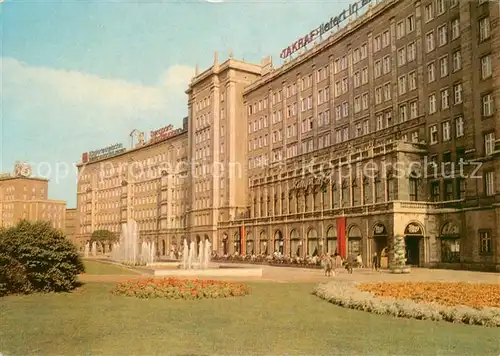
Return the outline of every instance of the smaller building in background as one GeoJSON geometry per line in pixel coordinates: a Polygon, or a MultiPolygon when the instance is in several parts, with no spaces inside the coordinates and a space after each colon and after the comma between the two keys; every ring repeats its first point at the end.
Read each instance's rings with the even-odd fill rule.
{"type": "Polygon", "coordinates": [[[31,177],[31,168],[25,163],[17,163],[13,173],[8,173],[0,175],[0,227],[7,228],[15,226],[20,220],[39,221],[50,221],[53,227],[63,230],[65,229],[66,205],[66,201],[52,200],[48,199],[48,179],[31,177]]]}
{"type": "Polygon", "coordinates": [[[79,245],[77,239],[77,220],[76,213],[77,215],[77,211],[76,207],[71,209],[67,208],[66,210],[65,219],[65,228],[64,230],[67,238],[71,241],[76,245],[78,246],[79,245]]]}

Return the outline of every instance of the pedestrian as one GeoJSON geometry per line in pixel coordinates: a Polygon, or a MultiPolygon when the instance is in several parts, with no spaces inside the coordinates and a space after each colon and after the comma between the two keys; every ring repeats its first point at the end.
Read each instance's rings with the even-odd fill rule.
{"type": "Polygon", "coordinates": [[[379,271],[378,270],[379,265],[378,256],[376,252],[373,254],[372,261],[372,269],[375,269],[375,271],[379,271]]]}
{"type": "Polygon", "coordinates": [[[356,261],[357,263],[357,267],[362,268],[363,268],[363,264],[362,257],[360,253],[358,253],[356,261]]]}

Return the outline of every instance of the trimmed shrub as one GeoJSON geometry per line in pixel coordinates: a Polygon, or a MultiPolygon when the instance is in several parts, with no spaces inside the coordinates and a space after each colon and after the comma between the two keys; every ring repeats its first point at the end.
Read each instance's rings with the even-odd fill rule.
{"type": "Polygon", "coordinates": [[[84,266],[75,246],[67,239],[62,231],[55,229],[47,222],[35,222],[21,221],[18,225],[0,232],[0,250],[4,256],[1,261],[0,276],[0,283],[7,285],[3,288],[7,293],[50,292],[70,291],[76,287],[78,274],[84,272],[84,266]]]}

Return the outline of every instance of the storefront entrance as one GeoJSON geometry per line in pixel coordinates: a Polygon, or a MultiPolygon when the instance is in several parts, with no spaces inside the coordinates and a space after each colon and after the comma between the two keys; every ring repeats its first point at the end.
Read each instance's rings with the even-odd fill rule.
{"type": "Polygon", "coordinates": [[[419,267],[420,262],[420,243],[421,237],[417,236],[407,236],[405,237],[406,253],[406,265],[419,267]]]}
{"type": "Polygon", "coordinates": [[[420,266],[421,262],[420,257],[421,244],[423,243],[423,229],[421,225],[417,223],[410,223],[405,230],[405,245],[406,261],[406,265],[416,267],[420,266]]]}

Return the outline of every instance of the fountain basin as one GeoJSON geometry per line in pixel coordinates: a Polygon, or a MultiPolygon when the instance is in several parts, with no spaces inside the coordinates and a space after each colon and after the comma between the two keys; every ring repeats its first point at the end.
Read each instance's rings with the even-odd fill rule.
{"type": "Polygon", "coordinates": [[[256,267],[233,267],[219,266],[211,266],[206,269],[192,269],[166,268],[149,269],[146,271],[154,276],[165,277],[262,277],[263,269],[256,267]]]}

